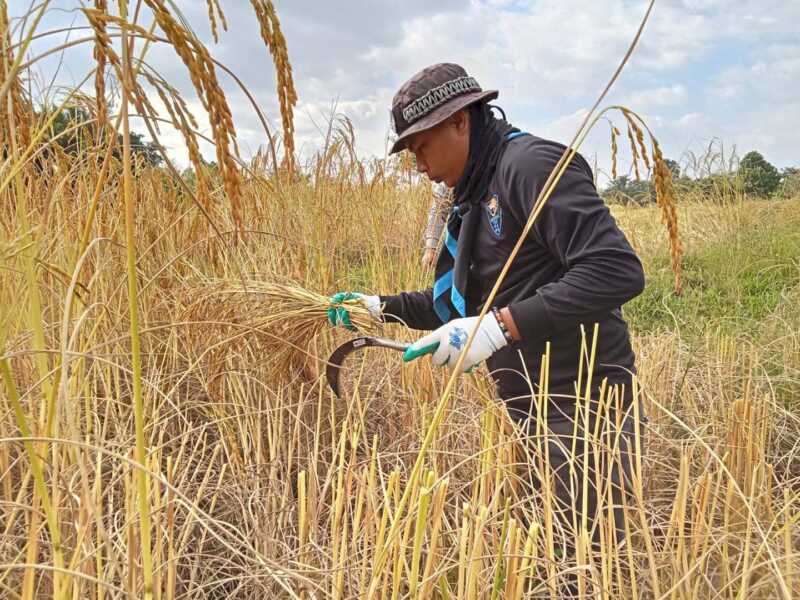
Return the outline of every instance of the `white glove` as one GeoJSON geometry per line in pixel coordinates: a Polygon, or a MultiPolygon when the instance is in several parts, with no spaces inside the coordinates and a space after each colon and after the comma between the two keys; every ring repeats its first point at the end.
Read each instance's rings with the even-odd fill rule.
{"type": "MultiPolygon", "coordinates": [[[[435,365],[440,366],[447,365],[450,369],[454,367],[465,345],[472,330],[478,321],[478,317],[467,317],[453,320],[418,340],[408,348],[402,359],[407,362],[426,354],[433,353],[432,360],[435,365]]],[[[490,312],[485,315],[480,324],[467,354],[461,366],[461,372],[466,372],[476,365],[484,361],[508,343],[494,315],[490,312]]]]}
{"type": "Polygon", "coordinates": [[[377,321],[381,321],[382,315],[381,304],[379,296],[375,295],[366,295],[359,293],[353,293],[358,298],[359,298],[369,312],[372,318],[377,321]]]}

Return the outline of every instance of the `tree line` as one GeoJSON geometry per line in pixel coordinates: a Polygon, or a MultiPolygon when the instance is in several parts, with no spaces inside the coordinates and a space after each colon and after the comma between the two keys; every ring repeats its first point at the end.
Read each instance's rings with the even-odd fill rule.
{"type": "MultiPolygon", "coordinates": [[[[52,118],[52,122],[44,137],[45,145],[56,144],[60,150],[71,156],[78,156],[96,146],[103,133],[96,120],[87,109],[80,106],[71,106],[60,109],[54,116],[52,108],[44,108],[37,113],[37,117],[42,123],[52,118]]],[[[141,165],[145,166],[156,167],[160,166],[163,160],[156,144],[145,140],[143,135],[131,130],[130,137],[134,167],[141,165]]],[[[112,153],[116,159],[121,160],[122,156],[122,134],[116,134],[116,143],[112,153]]],[[[55,150],[50,147],[41,153],[43,158],[50,157],[55,150]]]]}
{"type": "MultiPolygon", "coordinates": [[[[776,199],[800,197],[800,167],[788,167],[780,170],[766,160],[762,154],[757,151],[750,151],[744,155],[735,167],[697,177],[692,177],[682,171],[678,161],[666,159],[672,173],[675,186],[679,193],[693,193],[708,197],[731,197],[741,194],[754,198],[776,199]]],[[[656,196],[652,179],[637,180],[627,175],[621,175],[612,180],[602,193],[607,202],[639,205],[643,205],[655,202],[656,196]]]]}

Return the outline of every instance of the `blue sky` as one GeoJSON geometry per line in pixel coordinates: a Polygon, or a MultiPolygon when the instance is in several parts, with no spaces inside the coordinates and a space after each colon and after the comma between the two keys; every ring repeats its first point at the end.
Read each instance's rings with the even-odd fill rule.
{"type": "MultiPolygon", "coordinates": [[[[486,88],[500,89],[499,103],[515,125],[533,133],[567,142],[622,57],[646,8],[646,2],[623,0],[437,0],[342,0],[337,3],[306,0],[274,0],[287,40],[300,102],[296,111],[297,146],[306,157],[322,143],[324,125],[333,105],[353,121],[361,156],[384,156],[392,93],[417,70],[436,61],[459,62],[486,88]]],[[[721,140],[727,152],[757,150],[778,167],[800,164],[798,146],[800,119],[800,1],[658,0],[640,45],[605,104],[622,103],[643,115],[660,140],[667,156],[685,161],[690,153],[701,153],[713,139],[721,140]]],[[[215,46],[211,40],[205,1],[175,1],[215,56],[243,78],[277,130],[280,122],[272,62],[261,41],[249,1],[221,0],[230,28],[215,46]]],[[[240,93],[223,77],[245,154],[265,142],[255,117],[240,93]]],[[[202,111],[193,96],[182,64],[170,48],[154,47],[148,61],[186,95],[199,117],[202,111]]],[[[91,46],[71,50],[62,58],[56,81],[67,86],[79,80],[90,66],[91,46]]],[[[606,172],[610,161],[608,125],[602,124],[589,138],[581,151],[606,172]]],[[[42,25],[42,31],[84,20],[77,1],[58,0],[42,25]]],[[[163,138],[178,163],[186,163],[178,135],[164,129],[163,138]]],[[[35,81],[49,81],[59,64],[55,57],[40,64],[35,81]]],[[[50,48],[59,37],[37,41],[34,53],[50,48]]],[[[12,15],[28,3],[12,2],[12,15]]]]}

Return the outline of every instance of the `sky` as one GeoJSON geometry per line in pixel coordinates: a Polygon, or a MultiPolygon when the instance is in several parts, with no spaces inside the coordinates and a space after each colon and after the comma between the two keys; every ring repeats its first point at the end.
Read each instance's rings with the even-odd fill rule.
{"type": "MultiPolygon", "coordinates": [[[[311,156],[323,143],[327,121],[333,112],[346,115],[354,124],[358,154],[364,158],[386,156],[391,98],[402,83],[425,66],[438,62],[458,62],[486,89],[500,90],[498,103],[515,126],[542,137],[568,142],[620,62],[645,12],[647,3],[637,0],[349,0],[273,0],[286,38],[299,100],[295,110],[296,146],[303,157],[311,156]]],[[[637,49],[603,105],[622,104],[641,114],[660,142],[666,156],[687,165],[713,143],[727,154],[757,150],[778,167],[800,166],[800,32],[800,0],[658,0],[637,49]]],[[[262,40],[248,0],[220,0],[229,25],[216,45],[211,37],[205,0],[174,0],[196,33],[209,45],[210,52],[242,79],[277,131],[281,129],[272,60],[262,40]]],[[[76,85],[91,66],[91,45],[84,44],[36,63],[33,88],[76,85]]],[[[243,154],[252,154],[266,141],[254,112],[234,83],[220,73],[233,113],[243,154]]],[[[146,59],[165,79],[181,90],[199,117],[202,112],[182,63],[170,47],[155,45],[146,59]]],[[[610,165],[609,125],[601,121],[580,150],[597,167],[601,182],[610,165]]],[[[39,28],[42,32],[70,25],[85,25],[78,0],[55,0],[39,28]]],[[[164,129],[161,137],[178,164],[186,165],[186,155],[178,134],[164,129]]],[[[36,40],[31,52],[34,56],[66,40],[65,33],[36,40]]],[[[27,0],[11,1],[11,17],[27,8],[27,0]]],[[[620,127],[623,119],[612,115],[612,120],[620,127]]],[[[71,39],[85,36],[86,32],[74,32],[71,39]]]]}

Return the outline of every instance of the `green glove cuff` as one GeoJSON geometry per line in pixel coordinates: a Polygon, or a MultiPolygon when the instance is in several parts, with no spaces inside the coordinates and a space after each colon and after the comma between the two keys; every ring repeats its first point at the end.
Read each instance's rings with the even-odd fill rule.
{"type": "Polygon", "coordinates": [[[402,358],[404,362],[409,362],[427,354],[432,354],[437,350],[439,346],[439,342],[434,342],[434,343],[423,347],[418,349],[414,349],[413,347],[409,347],[404,353],[402,358]]]}

